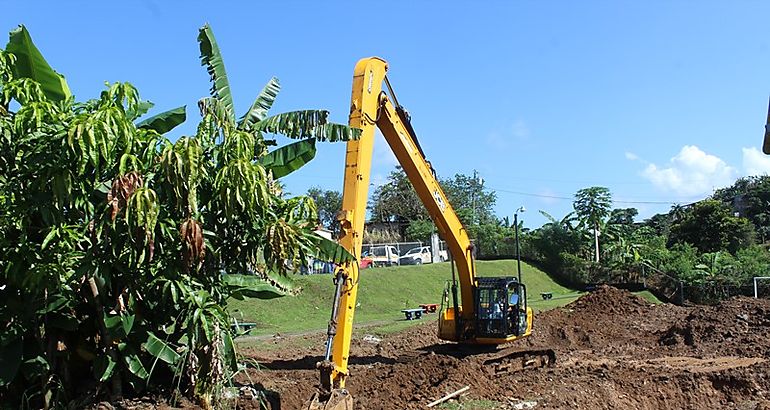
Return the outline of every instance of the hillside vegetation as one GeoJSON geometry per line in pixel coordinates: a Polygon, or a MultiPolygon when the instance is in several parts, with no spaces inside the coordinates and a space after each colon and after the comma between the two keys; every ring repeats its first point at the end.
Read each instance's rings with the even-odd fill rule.
{"type": "MultiPolygon", "coordinates": [[[[386,321],[391,322],[405,319],[400,309],[416,307],[422,303],[441,303],[441,297],[446,281],[451,279],[450,263],[437,263],[426,265],[368,269],[361,272],[360,287],[355,322],[361,324],[386,321]]],[[[297,284],[302,287],[302,291],[297,297],[287,297],[271,300],[248,300],[231,303],[236,317],[241,317],[243,321],[256,322],[258,327],[250,333],[255,335],[282,332],[294,332],[325,329],[329,319],[334,289],[331,275],[295,276],[297,284]]],[[[522,280],[527,287],[529,303],[536,311],[569,303],[580,294],[557,284],[545,273],[527,264],[522,262],[522,280]],[[539,292],[552,292],[554,298],[543,302],[539,292]]],[[[477,261],[477,268],[480,276],[516,276],[516,260],[499,260],[495,261],[477,261]]]]}

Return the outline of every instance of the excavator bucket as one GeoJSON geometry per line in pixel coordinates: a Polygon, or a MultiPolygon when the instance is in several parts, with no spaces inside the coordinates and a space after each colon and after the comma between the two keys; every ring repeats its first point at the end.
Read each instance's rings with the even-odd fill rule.
{"type": "Polygon", "coordinates": [[[324,395],[316,392],[311,399],[307,402],[303,408],[305,410],[353,410],[353,401],[352,397],[346,389],[333,389],[329,395],[324,395]]]}

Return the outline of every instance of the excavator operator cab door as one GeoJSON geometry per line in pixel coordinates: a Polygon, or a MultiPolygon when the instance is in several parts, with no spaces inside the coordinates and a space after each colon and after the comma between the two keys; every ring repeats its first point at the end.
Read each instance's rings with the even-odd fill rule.
{"type": "Polygon", "coordinates": [[[527,319],[527,307],[526,286],[516,281],[512,281],[507,284],[508,293],[507,294],[509,298],[508,313],[507,317],[509,333],[518,336],[524,335],[527,331],[528,324],[527,319]]]}
{"type": "Polygon", "coordinates": [[[526,290],[524,285],[519,283],[515,277],[500,277],[498,278],[477,278],[475,293],[476,310],[477,314],[476,323],[476,336],[483,338],[505,338],[522,335],[526,332],[527,325],[526,308],[526,290]]]}

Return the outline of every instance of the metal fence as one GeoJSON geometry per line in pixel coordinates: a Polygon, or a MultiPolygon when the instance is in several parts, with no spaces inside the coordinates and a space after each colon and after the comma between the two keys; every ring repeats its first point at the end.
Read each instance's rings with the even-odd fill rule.
{"type": "MultiPolygon", "coordinates": [[[[377,247],[391,246],[395,248],[398,257],[404,256],[408,252],[413,249],[425,246],[432,250],[430,243],[416,242],[392,242],[390,243],[370,243],[362,245],[362,255],[366,255],[371,254],[372,248],[377,247]]],[[[317,259],[311,258],[306,265],[301,267],[299,273],[303,275],[312,274],[325,274],[334,273],[336,266],[334,263],[322,261],[317,259]]],[[[446,260],[447,249],[445,241],[438,241],[439,253],[435,254],[441,256],[437,259],[435,256],[431,259],[434,261],[441,261],[446,260]]]]}
{"type": "Polygon", "coordinates": [[[716,304],[723,300],[738,296],[770,298],[770,281],[756,281],[744,283],[734,283],[721,280],[711,280],[698,283],[686,283],[672,275],[648,266],[639,275],[633,275],[623,280],[611,283],[618,287],[637,286],[638,290],[647,289],[660,299],[667,302],[681,305],[689,303],[702,304],[716,304]]]}
{"type": "Polygon", "coordinates": [[[371,253],[371,248],[375,247],[392,246],[397,249],[398,256],[402,256],[410,250],[414,248],[418,248],[424,246],[429,246],[422,243],[424,242],[392,242],[390,243],[376,243],[378,244],[371,243],[362,245],[362,255],[366,253],[371,253]]]}

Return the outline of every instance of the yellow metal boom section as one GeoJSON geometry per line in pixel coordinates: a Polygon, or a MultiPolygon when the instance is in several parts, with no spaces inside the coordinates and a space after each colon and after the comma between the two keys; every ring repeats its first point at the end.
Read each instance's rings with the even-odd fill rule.
{"type": "MultiPolygon", "coordinates": [[[[439,185],[430,166],[421,153],[413,137],[383,90],[382,86],[387,70],[387,63],[380,58],[370,57],[359,61],[355,67],[350,109],[349,126],[362,129],[361,139],[347,142],[342,209],[338,217],[342,229],[340,244],[359,259],[361,254],[374,140],[375,126],[380,129],[448,246],[456,262],[461,291],[461,304],[460,315],[466,325],[473,324],[474,312],[473,294],[474,271],[469,237],[439,185]]],[[[343,388],[347,374],[349,354],[358,286],[359,266],[357,262],[349,262],[340,267],[338,274],[342,284],[336,319],[333,318],[330,334],[333,338],[331,353],[331,363],[326,362],[327,372],[322,371],[322,384],[332,388],[343,388]]]]}

